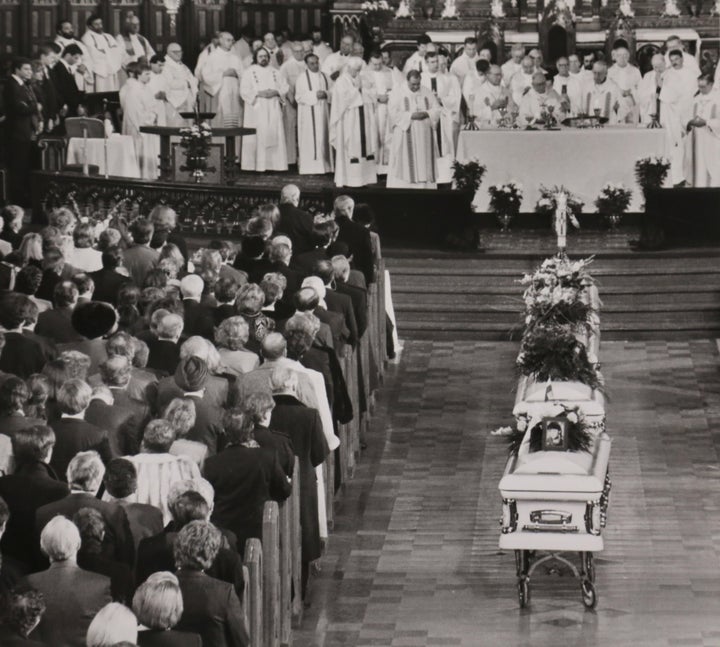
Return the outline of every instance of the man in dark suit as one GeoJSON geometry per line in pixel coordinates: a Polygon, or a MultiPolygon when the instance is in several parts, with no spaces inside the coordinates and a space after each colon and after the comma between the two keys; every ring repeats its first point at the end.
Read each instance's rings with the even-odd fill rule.
{"type": "Polygon", "coordinates": [[[313,234],[314,248],[299,254],[294,253],[291,262],[291,267],[302,274],[304,277],[310,275],[316,262],[320,260],[325,260],[329,259],[327,250],[334,240],[338,233],[338,228],[335,222],[331,220],[314,225],[313,234]]]}
{"type": "Polygon", "coordinates": [[[60,647],[75,647],[85,644],[86,634],[91,621],[95,615],[103,606],[111,601],[110,578],[77,567],[77,554],[81,545],[81,539],[76,526],[68,519],[60,517],[51,520],[43,529],[40,540],[42,549],[50,561],[50,569],[25,577],[18,586],[19,590],[35,589],[43,593],[46,609],[33,636],[44,644],[60,647]]]}
{"type": "Polygon", "coordinates": [[[45,364],[45,355],[41,344],[25,336],[23,330],[28,318],[27,311],[33,304],[27,296],[11,292],[6,292],[0,296],[0,324],[4,329],[4,345],[0,350],[0,370],[11,373],[25,379],[34,373],[39,373],[45,364]]]}
{"type": "Polygon", "coordinates": [[[345,346],[350,341],[350,331],[345,324],[345,320],[343,314],[329,310],[321,304],[328,305],[325,301],[326,291],[325,285],[319,277],[309,276],[303,282],[303,286],[296,301],[297,310],[302,311],[311,311],[321,322],[325,323],[329,326],[332,333],[333,341],[333,346],[340,358],[343,354],[345,346]],[[308,299],[304,296],[307,289],[311,289],[315,291],[317,298],[317,303],[312,299],[308,299]]]}
{"type": "Polygon", "coordinates": [[[271,271],[282,274],[286,279],[287,283],[284,295],[283,300],[290,302],[290,297],[299,289],[304,277],[302,272],[290,267],[293,251],[292,244],[288,237],[284,236],[276,236],[271,243],[267,253],[271,266],[271,271]]]}
{"type": "Polygon", "coordinates": [[[292,242],[294,254],[300,254],[313,248],[313,215],[299,208],[300,190],[296,185],[290,184],[283,187],[281,191],[279,209],[281,218],[275,228],[276,234],[283,234],[289,237],[292,242]]]}
{"type": "Polygon", "coordinates": [[[33,146],[40,117],[37,100],[29,84],[33,75],[31,63],[28,59],[18,58],[12,61],[12,75],[4,86],[3,101],[5,142],[8,152],[6,158],[9,174],[9,188],[12,201],[24,207],[30,206],[30,175],[33,146]]]}
{"type": "Polygon", "coordinates": [[[92,400],[85,414],[85,420],[89,423],[106,430],[108,434],[108,440],[112,454],[116,456],[133,455],[139,452],[141,431],[149,415],[149,410],[146,405],[140,416],[135,409],[115,403],[111,390],[104,385],[94,387],[92,400]]]}
{"type": "Polygon", "coordinates": [[[117,269],[123,265],[123,253],[121,249],[115,245],[105,250],[102,255],[102,262],[103,268],[89,274],[95,285],[95,289],[93,293],[93,300],[106,302],[116,306],[117,304],[117,295],[119,290],[122,286],[130,281],[130,278],[118,273],[117,269]]]}
{"type": "Polygon", "coordinates": [[[234,265],[236,269],[242,271],[248,275],[248,281],[255,283],[259,283],[265,273],[271,271],[271,263],[265,256],[266,241],[260,236],[254,235],[243,237],[241,244],[241,253],[237,255],[234,265]]]}
{"type": "Polygon", "coordinates": [[[345,195],[336,197],[334,204],[335,221],[339,228],[337,239],[348,245],[352,259],[353,266],[364,274],[367,284],[373,283],[375,279],[375,272],[372,245],[368,229],[362,225],[352,220],[354,205],[353,199],[345,195]]]}
{"type": "Polygon", "coordinates": [[[57,284],[53,291],[54,308],[43,312],[39,314],[35,332],[54,341],[59,344],[82,341],[83,337],[73,328],[72,317],[79,295],[77,287],[73,281],[62,281],[57,284]]]}
{"type": "Polygon", "coordinates": [[[339,292],[334,289],[334,272],[332,264],[329,260],[321,260],[316,263],[313,269],[313,274],[318,277],[324,282],[326,290],[325,299],[328,311],[339,313],[343,315],[345,325],[349,332],[348,343],[354,348],[357,344],[359,340],[359,333],[352,299],[347,295],[339,292]]]}
{"type": "Polygon", "coordinates": [[[159,253],[150,247],[150,243],[154,232],[154,226],[148,219],[140,218],[133,222],[129,229],[135,244],[124,251],[124,263],[134,283],[140,288],[144,287],[145,279],[149,271],[154,268],[159,258],[159,253]]]}
{"type": "Polygon", "coordinates": [[[210,340],[214,340],[214,328],[213,307],[201,303],[203,295],[204,283],[203,279],[195,274],[189,274],[182,279],[180,287],[183,298],[184,314],[184,327],[183,331],[186,336],[198,335],[210,340]]]}
{"type": "Polygon", "coordinates": [[[348,281],[350,274],[350,266],[349,262],[345,256],[338,255],[331,258],[334,274],[334,280],[335,290],[339,293],[346,294],[351,298],[353,305],[353,309],[356,319],[359,339],[363,336],[368,324],[368,313],[367,290],[355,285],[351,285],[348,281]]]}
{"type": "Polygon", "coordinates": [[[58,115],[61,107],[56,87],[50,76],[51,69],[57,60],[57,55],[55,49],[57,47],[54,43],[41,46],[39,49],[40,61],[42,72],[42,79],[37,83],[36,92],[40,97],[40,101],[42,108],[42,116],[46,132],[55,132],[58,125],[58,115]]]}
{"type": "Polygon", "coordinates": [[[173,375],[180,361],[180,347],[178,343],[184,329],[184,322],[181,316],[167,312],[159,321],[157,325],[157,337],[147,341],[149,351],[147,367],[159,373],[173,375]]]}
{"type": "Polygon", "coordinates": [[[35,536],[35,513],[40,507],[64,498],[69,494],[69,487],[59,479],[48,463],[55,441],[55,436],[51,428],[43,425],[38,425],[17,431],[13,437],[13,452],[15,463],[15,469],[13,473],[0,478],[0,495],[6,502],[11,512],[11,516],[0,544],[3,556],[9,556],[31,569],[35,561],[36,550],[31,539],[35,536]]]}
{"type": "Polygon", "coordinates": [[[101,487],[104,473],[104,466],[95,451],[78,452],[67,469],[70,494],[64,498],[40,507],[35,515],[35,529],[38,536],[46,525],[54,516],[61,515],[71,519],[76,512],[85,507],[96,509],[102,514],[107,526],[106,536],[103,542],[103,551],[106,555],[130,566],[134,564],[135,553],[132,535],[127,516],[123,508],[115,503],[106,502],[97,498],[97,493],[101,487]]]}
{"type": "Polygon", "coordinates": [[[234,278],[223,278],[221,277],[215,285],[215,297],[218,304],[213,310],[213,320],[215,327],[219,326],[224,320],[237,314],[235,304],[237,293],[240,285],[234,278]]]}
{"type": "Polygon", "coordinates": [[[82,57],[82,50],[76,44],[70,44],[62,51],[60,60],[50,69],[50,77],[54,84],[58,97],[58,101],[61,113],[66,117],[73,117],[78,116],[78,108],[84,100],[84,93],[78,87],[75,79],[74,68],[82,57]]]}

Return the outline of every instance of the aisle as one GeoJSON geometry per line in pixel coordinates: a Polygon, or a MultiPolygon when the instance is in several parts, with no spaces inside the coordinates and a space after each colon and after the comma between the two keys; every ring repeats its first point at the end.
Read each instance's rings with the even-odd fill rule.
{"type": "Polygon", "coordinates": [[[534,579],[532,607],[520,613],[516,597],[513,554],[497,554],[499,503],[497,484],[504,465],[505,441],[488,435],[498,425],[507,424],[513,397],[515,344],[488,342],[407,342],[400,365],[391,369],[369,437],[369,447],[343,499],[320,575],[313,580],[313,603],[294,642],[295,647],[385,646],[420,647],[441,645],[523,647],[567,645],[599,646],[720,646],[720,375],[715,341],[603,343],[604,372],[611,387],[607,429],[614,439],[611,467],[614,482],[605,552],[597,561],[598,613],[584,612],[575,580],[541,573],[534,579]]]}

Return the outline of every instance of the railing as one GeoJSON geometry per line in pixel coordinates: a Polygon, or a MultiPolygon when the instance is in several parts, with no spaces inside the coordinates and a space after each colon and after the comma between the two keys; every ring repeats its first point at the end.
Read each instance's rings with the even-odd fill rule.
{"type": "MultiPolygon", "coordinates": [[[[301,621],[303,606],[301,597],[302,577],[299,465],[296,457],[291,496],[280,505],[272,501],[265,504],[262,534],[262,541],[255,539],[248,540],[245,551],[245,563],[247,578],[244,605],[252,647],[276,647],[290,645],[292,641],[292,627],[301,621]]],[[[340,470],[342,485],[352,478],[360,455],[360,447],[368,428],[376,390],[383,380],[386,350],[384,262],[380,260],[377,281],[368,288],[368,327],[356,348],[341,358],[341,365],[353,405],[354,416],[350,422],[338,426],[338,435],[341,442],[338,453],[339,461],[330,453],[324,465],[328,524],[332,528],[333,504],[336,498],[334,472],[340,470]]],[[[343,495],[341,486],[337,496],[343,495]]]]}

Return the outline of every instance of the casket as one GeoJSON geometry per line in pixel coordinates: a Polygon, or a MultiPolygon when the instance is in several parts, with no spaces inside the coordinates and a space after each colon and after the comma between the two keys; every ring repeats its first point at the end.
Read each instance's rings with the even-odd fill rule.
{"type": "Polygon", "coordinates": [[[526,414],[532,417],[536,414],[542,416],[549,402],[556,402],[568,405],[572,407],[577,406],[588,419],[588,422],[597,423],[604,422],[605,416],[605,400],[601,392],[579,382],[562,381],[538,382],[532,377],[523,376],[519,381],[514,405],[513,414],[516,418],[520,415],[526,414]]]}

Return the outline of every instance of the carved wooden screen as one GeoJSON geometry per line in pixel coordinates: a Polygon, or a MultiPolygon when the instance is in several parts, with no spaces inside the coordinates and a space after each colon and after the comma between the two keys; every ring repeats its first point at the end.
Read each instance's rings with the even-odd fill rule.
{"type": "MultiPolygon", "coordinates": [[[[86,24],[89,17],[94,13],[98,13],[99,8],[97,0],[72,0],[69,4],[69,18],[73,25],[75,36],[79,40],[86,31],[86,24]]],[[[106,30],[109,30],[109,25],[105,25],[106,30]]],[[[65,14],[63,18],[68,17],[65,14]]]]}
{"type": "Polygon", "coordinates": [[[266,2],[260,3],[238,3],[235,9],[236,17],[235,33],[245,24],[251,25],[258,34],[287,27],[296,36],[306,35],[314,25],[328,26],[323,24],[328,8],[328,2],[291,2],[275,3],[266,2]]]}
{"type": "Polygon", "coordinates": [[[0,42],[2,45],[2,53],[8,53],[17,54],[21,53],[19,40],[21,28],[20,13],[20,4],[19,0],[0,0],[0,42]]]}
{"type": "Polygon", "coordinates": [[[61,8],[59,4],[58,0],[34,0],[30,6],[30,38],[33,45],[31,54],[34,54],[41,45],[54,40],[56,23],[60,15],[61,8]]]}

